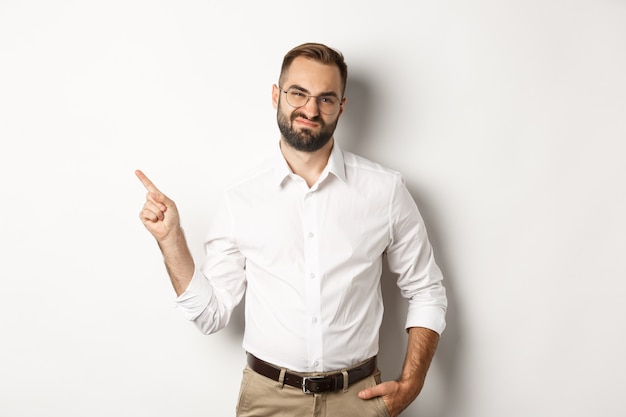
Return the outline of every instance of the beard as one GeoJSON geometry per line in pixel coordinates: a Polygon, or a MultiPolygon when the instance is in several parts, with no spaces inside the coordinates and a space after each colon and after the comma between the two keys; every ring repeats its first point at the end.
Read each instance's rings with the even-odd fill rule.
{"type": "Polygon", "coordinates": [[[279,106],[277,113],[277,120],[279,129],[286,143],[296,150],[304,152],[314,152],[320,149],[329,142],[333,135],[337,125],[338,118],[332,123],[327,125],[320,116],[309,118],[303,114],[298,112],[293,112],[289,117],[282,113],[279,106]],[[318,123],[320,126],[319,132],[315,133],[309,129],[304,129],[296,130],[293,126],[293,122],[298,117],[318,123]]]}

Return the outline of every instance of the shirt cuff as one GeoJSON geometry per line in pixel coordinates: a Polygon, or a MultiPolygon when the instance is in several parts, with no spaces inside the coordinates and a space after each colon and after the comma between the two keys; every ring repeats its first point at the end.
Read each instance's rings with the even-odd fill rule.
{"type": "Polygon", "coordinates": [[[210,284],[201,271],[196,268],[193,276],[186,290],[180,295],[175,300],[176,307],[180,309],[184,317],[191,321],[195,320],[206,308],[213,294],[213,290],[210,284]]]}
{"type": "Polygon", "coordinates": [[[436,332],[440,335],[442,334],[446,326],[445,317],[446,311],[444,308],[437,306],[424,306],[418,308],[410,309],[407,316],[406,329],[413,327],[421,327],[430,329],[436,332]]]}

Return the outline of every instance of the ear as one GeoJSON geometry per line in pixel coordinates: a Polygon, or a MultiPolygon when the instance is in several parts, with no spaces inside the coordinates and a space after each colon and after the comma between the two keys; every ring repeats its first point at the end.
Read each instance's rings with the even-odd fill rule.
{"type": "Polygon", "coordinates": [[[276,84],[275,83],[272,87],[272,104],[274,109],[276,109],[278,108],[278,104],[280,92],[280,90],[276,84]]]}
{"type": "Polygon", "coordinates": [[[341,105],[339,110],[338,119],[341,116],[344,110],[347,100],[347,99],[345,96],[342,100],[341,105]]]}

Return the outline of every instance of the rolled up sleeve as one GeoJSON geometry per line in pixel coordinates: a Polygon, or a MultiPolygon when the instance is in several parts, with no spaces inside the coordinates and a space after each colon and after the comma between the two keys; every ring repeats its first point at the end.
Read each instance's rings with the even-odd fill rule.
{"type": "Polygon", "coordinates": [[[403,180],[400,176],[390,204],[390,226],[391,242],[386,252],[390,271],[398,275],[397,284],[404,298],[408,299],[409,305],[406,322],[406,328],[415,327],[425,327],[441,334],[445,328],[445,318],[447,306],[447,299],[441,271],[435,261],[433,252],[422,217],[403,180]]]}

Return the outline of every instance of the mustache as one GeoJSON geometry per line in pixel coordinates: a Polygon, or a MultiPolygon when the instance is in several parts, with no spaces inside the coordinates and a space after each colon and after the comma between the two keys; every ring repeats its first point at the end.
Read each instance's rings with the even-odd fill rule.
{"type": "Polygon", "coordinates": [[[308,117],[304,114],[299,112],[296,112],[292,113],[290,118],[292,122],[297,118],[300,118],[308,120],[314,122],[319,123],[323,125],[323,121],[319,115],[314,117],[308,117]]]}

